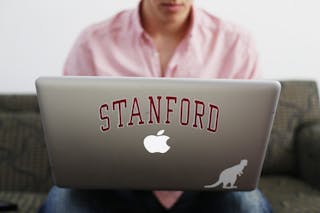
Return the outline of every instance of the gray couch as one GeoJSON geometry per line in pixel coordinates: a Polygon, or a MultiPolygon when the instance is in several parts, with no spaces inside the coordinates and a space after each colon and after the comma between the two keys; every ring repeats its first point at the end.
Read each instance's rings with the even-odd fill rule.
{"type": "MultiPolygon", "coordinates": [[[[281,95],[275,121],[259,187],[270,201],[275,212],[320,212],[320,112],[317,86],[315,82],[309,81],[283,81],[281,95]]],[[[0,199],[18,203],[20,212],[35,212],[45,198],[48,191],[52,185],[47,155],[45,147],[39,111],[35,95],[0,95],[0,199]]]]}

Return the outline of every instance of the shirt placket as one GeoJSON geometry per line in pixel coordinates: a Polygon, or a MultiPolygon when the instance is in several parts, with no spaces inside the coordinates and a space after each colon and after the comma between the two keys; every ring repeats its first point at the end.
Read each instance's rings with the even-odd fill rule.
{"type": "Polygon", "coordinates": [[[143,33],[143,34],[146,50],[145,54],[147,54],[146,56],[147,60],[151,63],[151,68],[150,72],[152,72],[152,76],[157,77],[161,77],[161,69],[159,53],[156,48],[151,38],[145,33],[143,33]]]}
{"type": "Polygon", "coordinates": [[[157,73],[157,77],[162,77],[162,73],[161,69],[160,58],[159,53],[153,44],[152,47],[152,55],[153,67],[156,73],[157,73]]]}
{"type": "MultiPolygon", "coordinates": [[[[167,71],[166,69],[165,76],[168,77],[182,77],[180,76],[179,76],[179,72],[181,72],[181,68],[185,67],[185,65],[189,64],[191,59],[191,57],[188,61],[188,51],[190,43],[190,39],[188,38],[186,38],[179,44],[175,50],[175,51],[167,66],[167,71]],[[181,62],[181,58],[183,62],[179,63],[179,59],[181,62]]],[[[185,74],[184,72],[184,77],[188,77],[185,74]]]]}
{"type": "Polygon", "coordinates": [[[176,77],[176,73],[178,72],[178,58],[180,57],[184,57],[187,55],[185,51],[187,51],[190,44],[190,38],[188,38],[180,43],[175,50],[167,65],[166,69],[162,75],[162,73],[161,69],[160,56],[158,51],[152,40],[148,35],[144,33],[144,37],[147,44],[148,49],[147,54],[147,58],[151,57],[152,70],[151,71],[154,77],[176,77]]]}

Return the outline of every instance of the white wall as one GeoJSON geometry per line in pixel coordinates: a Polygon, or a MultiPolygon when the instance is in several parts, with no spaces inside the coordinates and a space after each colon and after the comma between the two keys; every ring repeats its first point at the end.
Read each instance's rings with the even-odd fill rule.
{"type": "MultiPolygon", "coordinates": [[[[60,75],[65,58],[78,33],[85,27],[91,23],[105,19],[122,9],[134,7],[138,0],[120,0],[114,1],[100,0],[70,0],[66,1],[60,0],[0,0],[0,93],[27,93],[34,92],[34,80],[40,75],[60,75]]],[[[319,5],[319,0],[267,0],[263,1],[255,0],[195,0],[196,3],[219,16],[243,26],[250,30],[256,39],[261,56],[262,67],[266,78],[281,79],[315,79],[320,81],[320,62],[319,58],[320,46],[320,30],[318,20],[320,20],[319,5]]]]}

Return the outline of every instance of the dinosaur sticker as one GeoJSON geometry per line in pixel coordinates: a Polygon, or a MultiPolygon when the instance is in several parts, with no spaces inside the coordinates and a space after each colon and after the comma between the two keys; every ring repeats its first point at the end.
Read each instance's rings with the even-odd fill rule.
{"type": "Polygon", "coordinates": [[[239,164],[236,165],[226,169],[221,172],[219,177],[218,181],[210,185],[205,185],[204,188],[214,188],[222,184],[223,189],[234,189],[238,187],[234,185],[237,179],[237,176],[241,176],[243,173],[244,167],[246,167],[248,163],[249,162],[245,159],[242,159],[239,164]]]}

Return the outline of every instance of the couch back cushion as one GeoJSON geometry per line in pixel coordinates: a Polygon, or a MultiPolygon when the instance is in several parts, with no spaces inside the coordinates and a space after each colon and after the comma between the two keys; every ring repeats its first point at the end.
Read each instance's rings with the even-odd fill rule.
{"type": "Polygon", "coordinates": [[[39,113],[39,109],[36,95],[0,95],[0,113],[8,113],[13,112],[11,113],[20,112],[34,112],[39,113]]]}
{"type": "Polygon", "coordinates": [[[312,123],[307,123],[299,128],[296,135],[297,138],[296,143],[296,147],[300,177],[307,182],[312,186],[320,190],[320,184],[319,180],[320,174],[320,154],[319,156],[320,150],[320,121],[312,123]]]}
{"type": "Polygon", "coordinates": [[[294,143],[295,129],[304,123],[315,120],[319,120],[320,114],[318,91],[316,82],[312,81],[281,81],[282,86],[280,98],[270,138],[270,143],[267,151],[263,169],[263,174],[290,174],[295,175],[298,173],[294,143]]]}
{"type": "Polygon", "coordinates": [[[18,96],[6,96],[2,95],[0,98],[0,190],[14,190],[37,191],[47,191],[51,185],[50,171],[47,154],[45,146],[43,133],[40,116],[38,111],[38,107],[35,95],[29,96],[24,95],[18,96]]]}

